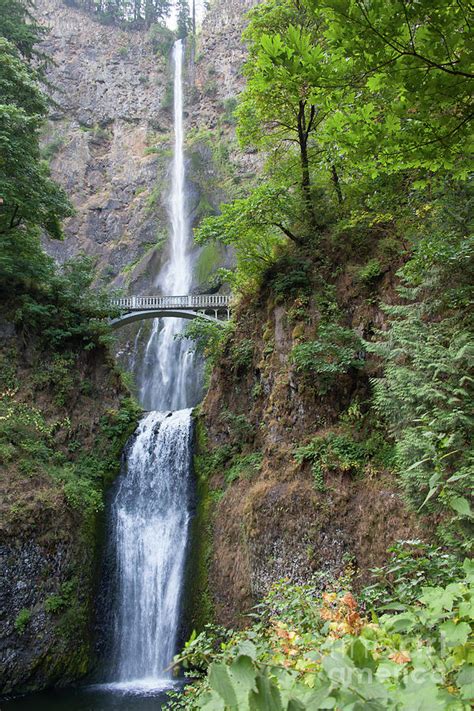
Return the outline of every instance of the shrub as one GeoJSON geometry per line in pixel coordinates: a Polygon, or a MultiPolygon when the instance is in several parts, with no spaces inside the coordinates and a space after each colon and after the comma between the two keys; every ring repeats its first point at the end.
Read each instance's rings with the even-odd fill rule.
{"type": "Polygon", "coordinates": [[[263,454],[259,452],[245,455],[238,455],[233,458],[230,466],[225,469],[225,479],[228,484],[232,483],[235,480],[243,478],[249,478],[258,471],[261,467],[263,459],[263,454]]]}
{"type": "Polygon", "coordinates": [[[60,612],[71,605],[74,599],[74,593],[76,585],[75,581],[70,580],[65,582],[61,585],[59,594],[52,594],[44,601],[44,608],[46,612],[53,614],[60,612]]]}
{"type": "Polygon", "coordinates": [[[388,550],[389,559],[385,565],[371,570],[375,580],[373,584],[363,589],[362,598],[367,606],[373,608],[379,613],[388,610],[402,611],[406,609],[408,605],[414,604],[418,598],[423,587],[429,585],[446,586],[462,576],[462,560],[457,556],[443,549],[419,540],[399,541],[388,550]]]}
{"type": "Polygon", "coordinates": [[[311,263],[307,260],[290,255],[286,255],[277,261],[266,274],[267,279],[269,279],[271,288],[275,295],[276,301],[280,303],[287,299],[308,296],[311,291],[311,282],[310,277],[311,263]]]}
{"type": "Polygon", "coordinates": [[[52,159],[61,149],[64,145],[65,141],[65,137],[56,135],[45,145],[44,145],[41,151],[43,158],[48,161],[52,159]]]}
{"type": "Polygon", "coordinates": [[[316,488],[320,491],[324,490],[324,476],[332,471],[337,470],[355,475],[362,474],[370,458],[369,454],[363,443],[357,442],[343,434],[328,433],[330,434],[313,438],[309,444],[297,448],[294,453],[295,459],[300,463],[307,461],[311,462],[316,488]]]}
{"type": "Polygon", "coordinates": [[[243,339],[234,343],[231,349],[232,366],[236,371],[248,369],[253,360],[254,354],[254,342],[250,339],[243,339]]]}
{"type": "Polygon", "coordinates": [[[286,581],[277,582],[254,616],[254,624],[246,631],[229,633],[224,637],[209,630],[191,638],[182,653],[175,658],[175,663],[190,669],[197,680],[186,688],[183,696],[170,703],[173,709],[238,709],[244,711],[263,708],[278,711],[309,711],[313,709],[336,708],[345,711],[370,708],[376,711],[429,708],[435,711],[468,711],[472,692],[472,669],[469,637],[474,619],[474,565],[467,559],[463,566],[463,575],[447,586],[426,587],[419,593],[417,601],[401,613],[371,619],[366,618],[352,592],[341,585],[330,592],[318,593],[316,585],[293,585],[286,581]]]}
{"type": "Polygon", "coordinates": [[[32,612],[27,609],[22,609],[18,614],[15,620],[14,626],[16,630],[19,634],[23,634],[25,631],[27,626],[30,621],[32,616],[32,612]]]}
{"type": "Polygon", "coordinates": [[[223,118],[224,122],[230,125],[234,125],[237,123],[237,119],[234,113],[237,107],[237,100],[234,96],[223,100],[224,117],[223,118]]]}
{"type": "Polygon", "coordinates": [[[316,374],[318,378],[318,389],[323,394],[329,390],[337,376],[346,373],[352,368],[360,368],[363,364],[360,355],[364,349],[361,338],[351,330],[335,324],[320,324],[317,340],[295,345],[291,352],[291,359],[295,365],[297,371],[304,374],[316,374]]]}
{"type": "Polygon", "coordinates": [[[209,98],[213,98],[216,97],[218,90],[218,86],[217,81],[213,79],[210,79],[205,82],[203,89],[203,92],[205,96],[209,98]]]}
{"type": "Polygon", "coordinates": [[[165,110],[170,109],[173,105],[174,90],[173,86],[173,82],[168,82],[166,85],[161,106],[161,108],[165,110]]]}
{"type": "Polygon", "coordinates": [[[156,23],[150,26],[148,37],[155,55],[156,54],[163,57],[168,58],[175,40],[175,36],[174,32],[164,25],[156,23]]]}
{"type": "Polygon", "coordinates": [[[377,279],[383,274],[383,269],[378,259],[372,259],[359,269],[356,275],[357,280],[361,282],[367,286],[372,286],[377,279]]]}
{"type": "Polygon", "coordinates": [[[228,410],[224,410],[221,415],[221,419],[224,424],[227,425],[229,433],[233,446],[240,449],[244,444],[252,441],[254,434],[254,427],[245,414],[237,414],[228,410]]]}

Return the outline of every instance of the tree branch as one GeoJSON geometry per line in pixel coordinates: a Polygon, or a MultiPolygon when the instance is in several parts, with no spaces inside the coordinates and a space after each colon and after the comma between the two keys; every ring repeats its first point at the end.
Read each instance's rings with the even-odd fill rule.
{"type": "Polygon", "coordinates": [[[273,225],[277,227],[289,238],[297,244],[299,245],[303,245],[304,241],[292,233],[289,229],[284,226],[283,224],[274,222],[273,225]]]}

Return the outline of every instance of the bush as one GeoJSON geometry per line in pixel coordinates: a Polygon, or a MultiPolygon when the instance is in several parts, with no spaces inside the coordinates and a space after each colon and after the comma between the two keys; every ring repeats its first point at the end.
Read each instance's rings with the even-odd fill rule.
{"type": "Polygon", "coordinates": [[[254,356],[254,342],[250,339],[243,339],[236,342],[232,346],[230,355],[232,360],[232,366],[235,371],[243,370],[247,370],[252,363],[254,356]]]}
{"type": "Polygon", "coordinates": [[[295,345],[291,352],[291,358],[298,372],[305,374],[314,374],[318,376],[317,382],[319,391],[324,394],[329,390],[337,376],[347,373],[351,368],[359,368],[363,366],[363,361],[360,356],[364,349],[361,338],[351,330],[335,324],[320,324],[317,340],[295,345]]]}
{"type": "Polygon", "coordinates": [[[157,23],[151,25],[149,30],[148,37],[154,53],[163,57],[168,58],[175,40],[175,36],[174,32],[164,25],[157,23]]]}
{"type": "Polygon", "coordinates": [[[377,279],[383,274],[383,269],[378,259],[372,259],[359,269],[356,275],[357,280],[361,282],[367,286],[372,286],[377,279]]]}
{"type": "Polygon", "coordinates": [[[237,119],[235,115],[235,111],[237,107],[237,100],[235,97],[231,97],[224,100],[223,103],[224,115],[223,119],[226,124],[233,125],[237,124],[237,119]]]}
{"type": "Polygon", "coordinates": [[[222,422],[227,426],[231,440],[233,446],[240,450],[243,444],[251,442],[254,436],[254,427],[245,414],[237,414],[228,410],[224,410],[221,415],[222,422]]]}
{"type": "Polygon", "coordinates": [[[375,711],[428,708],[434,711],[468,711],[472,692],[472,672],[469,637],[474,619],[474,565],[466,559],[461,577],[447,586],[424,587],[416,601],[400,614],[367,619],[351,591],[341,586],[319,595],[316,585],[297,586],[283,580],[275,585],[254,616],[256,620],[249,629],[218,638],[211,630],[192,637],[174,663],[190,668],[199,679],[185,689],[184,695],[170,703],[173,709],[238,709],[244,711],[263,708],[275,711],[301,711],[334,707],[342,711],[369,708],[375,711]]]}
{"type": "Polygon", "coordinates": [[[44,601],[44,608],[46,612],[53,614],[59,613],[72,604],[74,600],[74,594],[76,586],[76,581],[66,581],[61,585],[59,594],[52,594],[44,601]]]}
{"type": "Polygon", "coordinates": [[[267,272],[265,276],[269,280],[271,288],[275,295],[276,301],[280,303],[288,299],[308,296],[311,292],[311,281],[310,277],[311,267],[311,263],[304,259],[289,255],[286,255],[277,261],[267,272]]]}
{"type": "Polygon", "coordinates": [[[390,557],[385,565],[371,570],[375,578],[375,582],[363,590],[362,599],[367,606],[374,609],[379,613],[389,610],[396,611],[406,610],[407,606],[415,603],[423,587],[429,585],[445,586],[462,577],[462,560],[458,557],[440,547],[433,546],[420,540],[398,541],[388,550],[390,557]]]}
{"type": "Polygon", "coordinates": [[[351,435],[340,433],[331,432],[327,434],[315,437],[306,445],[298,447],[294,453],[295,458],[300,464],[306,461],[311,462],[311,467],[317,489],[323,491],[325,487],[324,482],[324,477],[334,471],[338,471],[357,476],[383,469],[393,464],[393,447],[385,441],[380,433],[373,433],[366,440],[358,441],[351,435]]]}
{"type": "Polygon", "coordinates": [[[19,634],[23,634],[25,631],[27,626],[30,621],[32,616],[32,612],[27,609],[22,609],[18,614],[15,620],[14,626],[16,630],[19,634]]]}
{"type": "Polygon", "coordinates": [[[474,361],[472,310],[469,306],[474,264],[474,243],[468,236],[468,215],[471,205],[465,188],[461,186],[450,190],[445,186],[445,193],[423,209],[424,220],[413,255],[400,272],[403,282],[400,293],[404,303],[385,307],[389,321],[389,328],[378,336],[378,343],[366,346],[384,360],[384,376],[373,380],[375,408],[387,423],[396,443],[397,466],[408,503],[414,510],[441,513],[441,523],[438,533],[442,542],[468,550],[472,548],[473,514],[468,493],[472,489],[474,465],[472,442],[474,427],[472,409],[474,381],[471,374],[474,361]]]}
{"type": "Polygon", "coordinates": [[[15,300],[16,306],[15,321],[26,331],[33,331],[40,334],[45,345],[51,350],[63,351],[66,345],[76,344],[87,351],[110,342],[110,330],[107,320],[112,314],[109,303],[110,294],[104,289],[93,287],[95,259],[85,256],[71,260],[60,267],[48,262],[41,289],[24,290],[15,300]]]}
{"type": "Polygon", "coordinates": [[[0,398],[0,452],[8,458],[8,463],[19,468],[26,475],[42,475],[58,482],[70,506],[82,512],[86,516],[103,508],[103,487],[110,482],[117,472],[123,447],[129,435],[133,432],[140,409],[131,399],[124,399],[119,410],[111,411],[101,418],[99,431],[89,453],[83,453],[70,462],[57,447],[55,439],[56,434],[67,440],[70,432],[71,424],[67,416],[60,420],[48,420],[40,409],[18,401],[16,397],[16,391],[5,391],[0,398]]]}
{"type": "Polygon", "coordinates": [[[261,467],[263,459],[263,454],[259,452],[245,455],[237,455],[231,460],[231,465],[226,467],[224,477],[225,475],[225,482],[229,484],[238,479],[249,478],[253,476],[261,467]]]}

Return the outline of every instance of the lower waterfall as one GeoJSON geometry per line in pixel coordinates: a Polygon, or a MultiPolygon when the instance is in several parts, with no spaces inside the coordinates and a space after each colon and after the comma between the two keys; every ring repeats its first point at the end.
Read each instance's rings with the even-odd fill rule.
{"type": "Polygon", "coordinates": [[[111,527],[110,554],[115,564],[111,585],[114,592],[114,603],[111,648],[110,677],[117,686],[155,689],[172,677],[168,669],[175,652],[190,515],[190,478],[192,449],[192,428],[191,409],[171,413],[151,412],[142,420],[127,454],[125,469],[119,480],[110,509],[111,527]]]}

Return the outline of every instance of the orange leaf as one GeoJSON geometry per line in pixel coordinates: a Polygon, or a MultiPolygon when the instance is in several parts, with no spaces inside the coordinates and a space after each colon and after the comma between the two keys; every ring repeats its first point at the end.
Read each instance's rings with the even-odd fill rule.
{"type": "Polygon", "coordinates": [[[407,652],[399,651],[401,652],[395,652],[388,656],[393,661],[398,664],[404,664],[411,661],[411,658],[407,652]]]}

